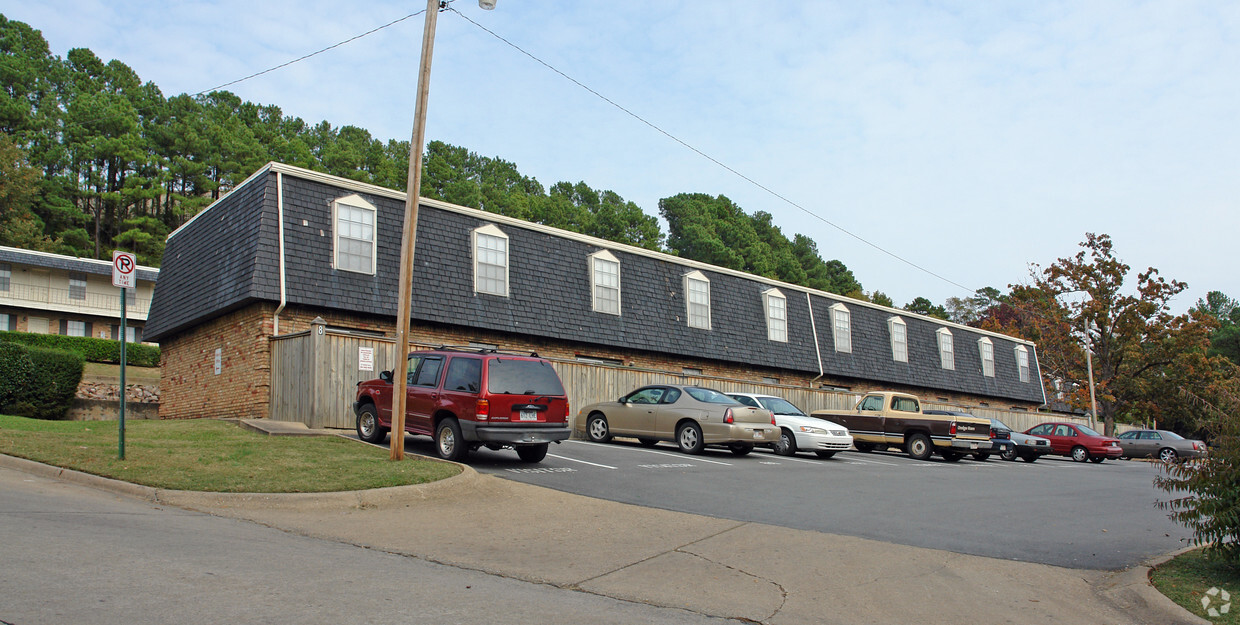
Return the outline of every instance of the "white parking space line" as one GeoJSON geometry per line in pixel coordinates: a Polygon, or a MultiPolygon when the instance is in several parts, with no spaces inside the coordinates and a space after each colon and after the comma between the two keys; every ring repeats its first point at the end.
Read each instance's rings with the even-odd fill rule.
{"type": "Polygon", "coordinates": [[[589,462],[587,461],[577,459],[553,454],[547,454],[551,457],[570,461],[603,468],[615,470],[617,467],[589,462]]]}
{"type": "Polygon", "coordinates": [[[703,458],[700,456],[691,456],[681,453],[666,452],[654,449],[637,448],[633,447],[603,444],[590,442],[568,440],[564,442],[580,444],[594,445],[615,450],[620,450],[642,452],[670,456],[692,461],[723,465],[724,466],[732,466],[732,464],[703,458]]]}
{"type": "Polygon", "coordinates": [[[675,457],[686,459],[690,459],[693,461],[702,462],[727,466],[732,466],[732,464],[703,458],[699,456],[690,456],[686,457],[686,454],[681,453],[665,452],[653,449],[631,448],[624,448],[629,450],[675,457]]]}
{"type": "Polygon", "coordinates": [[[776,460],[774,462],[768,461],[763,463],[777,464],[784,461],[790,461],[818,465],[828,464],[826,461],[821,459],[817,460],[812,460],[800,458],[792,456],[779,456],[772,454],[772,460],[776,460]]]}
{"type": "Polygon", "coordinates": [[[900,466],[900,463],[896,463],[884,462],[870,459],[866,459],[858,457],[854,454],[849,460],[851,462],[855,462],[863,464],[875,464],[889,466],[900,466]]]}

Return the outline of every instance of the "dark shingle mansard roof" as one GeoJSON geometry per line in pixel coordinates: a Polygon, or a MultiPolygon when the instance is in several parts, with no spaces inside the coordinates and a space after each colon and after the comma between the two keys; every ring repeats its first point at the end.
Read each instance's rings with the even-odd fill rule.
{"type": "MultiPolygon", "coordinates": [[[[0,263],[17,264],[91,274],[112,276],[112,265],[111,261],[78,258],[67,256],[0,246],[0,263]]],[[[157,282],[159,277],[160,269],[143,266],[137,266],[137,277],[140,281],[157,282]]]]}
{"type": "MultiPolygon", "coordinates": [[[[727,361],[819,374],[813,329],[814,325],[826,375],[1041,403],[1044,399],[1034,345],[1020,340],[699,263],[440,202],[423,200],[419,216],[411,316],[416,320],[547,337],[597,345],[727,361]],[[474,294],[470,231],[487,224],[497,225],[510,240],[510,297],[474,294]],[[621,264],[621,316],[593,312],[587,256],[607,248],[621,264]],[[711,282],[711,331],[689,328],[685,319],[683,274],[700,270],[711,282]],[[761,293],[776,287],[786,298],[789,342],[768,341],[761,293]],[[830,307],[839,302],[850,310],[853,353],[834,352],[830,307]],[[908,363],[893,361],[887,320],[894,315],[904,320],[908,330],[908,363]],[[936,330],[947,327],[954,337],[955,370],[940,367],[936,330]],[[994,345],[995,377],[982,376],[978,341],[987,336],[994,345]],[[1030,383],[1019,382],[1014,348],[1025,344],[1030,355],[1030,383]]],[[[287,304],[388,316],[395,315],[404,193],[272,163],[170,236],[146,331],[151,341],[175,334],[252,301],[279,301],[278,231],[276,225],[276,172],[283,172],[287,304]],[[376,276],[332,269],[332,201],[355,193],[378,209],[376,276]]]]}

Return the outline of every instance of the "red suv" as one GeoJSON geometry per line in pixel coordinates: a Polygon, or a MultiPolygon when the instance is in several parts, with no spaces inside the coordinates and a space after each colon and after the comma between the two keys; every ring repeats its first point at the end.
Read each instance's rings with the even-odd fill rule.
{"type": "MultiPolygon", "coordinates": [[[[490,350],[442,347],[436,350],[409,353],[405,429],[409,433],[433,436],[438,456],[448,460],[461,461],[469,451],[485,446],[491,449],[513,448],[524,462],[539,462],[547,455],[549,443],[569,439],[571,432],[567,422],[568,400],[560,379],[550,363],[534,354],[519,355],[490,350]]],[[[378,379],[359,382],[354,407],[358,437],[367,442],[382,443],[391,428],[393,380],[391,371],[383,371],[378,379]]]]}
{"type": "Polygon", "coordinates": [[[1122,456],[1122,448],[1118,439],[1105,436],[1086,426],[1069,423],[1044,423],[1027,430],[1026,434],[1050,439],[1052,453],[1070,457],[1077,462],[1091,461],[1099,464],[1108,458],[1114,459],[1122,456]]]}

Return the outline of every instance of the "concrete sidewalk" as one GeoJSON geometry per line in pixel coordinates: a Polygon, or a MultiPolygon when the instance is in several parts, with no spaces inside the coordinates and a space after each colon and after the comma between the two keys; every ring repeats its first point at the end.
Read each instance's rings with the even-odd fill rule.
{"type": "Polygon", "coordinates": [[[152,489],[0,455],[0,466],[84,484],[162,504],[256,522],[300,535],[351,544],[507,577],[659,606],[681,608],[702,614],[778,625],[806,623],[957,623],[961,622],[1135,624],[1207,623],[1167,600],[1147,583],[1147,566],[1118,572],[1072,570],[889,544],[870,540],[699,516],[587,498],[479,474],[466,465],[461,475],[434,484],[341,493],[311,494],[220,494],[152,489]]]}

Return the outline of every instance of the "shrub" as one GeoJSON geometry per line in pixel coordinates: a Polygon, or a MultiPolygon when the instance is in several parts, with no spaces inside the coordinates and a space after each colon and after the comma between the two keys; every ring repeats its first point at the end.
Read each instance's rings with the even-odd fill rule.
{"type": "Polygon", "coordinates": [[[13,403],[33,376],[33,365],[28,356],[29,349],[20,344],[0,342],[0,410],[4,410],[13,403]]]}
{"type": "MultiPolygon", "coordinates": [[[[30,346],[56,349],[78,353],[88,362],[120,364],[120,341],[87,337],[75,337],[60,335],[26,333],[22,332],[0,332],[0,342],[19,343],[30,346]]],[[[126,343],[126,363],[135,366],[159,367],[160,351],[158,347],[139,343],[126,343]]]]}
{"type": "Polygon", "coordinates": [[[59,419],[64,417],[70,406],[82,377],[84,359],[80,354],[67,351],[24,346],[16,343],[0,343],[0,411],[14,415],[46,419],[59,419]]]}
{"type": "Polygon", "coordinates": [[[1205,546],[1203,552],[1212,559],[1220,560],[1234,569],[1240,570],[1240,400],[1232,393],[1225,392],[1220,395],[1218,404],[1210,404],[1211,412],[1218,420],[1210,424],[1211,444],[1207,457],[1163,466],[1166,475],[1155,478],[1155,486],[1173,494],[1186,493],[1180,497],[1157,502],[1158,507],[1169,511],[1170,518],[1184,525],[1194,533],[1191,543],[1205,546]]]}

